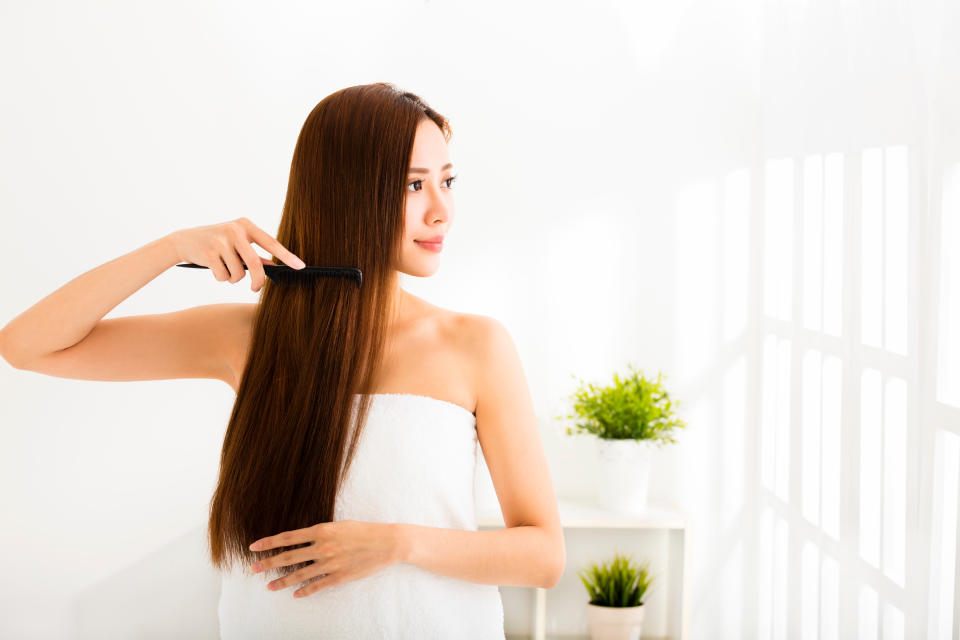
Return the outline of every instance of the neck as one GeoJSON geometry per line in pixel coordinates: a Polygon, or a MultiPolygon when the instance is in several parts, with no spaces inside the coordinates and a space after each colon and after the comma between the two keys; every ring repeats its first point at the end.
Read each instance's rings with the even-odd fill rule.
{"type": "Polygon", "coordinates": [[[392,325],[400,320],[404,311],[404,299],[406,294],[400,286],[399,272],[394,271],[393,277],[388,287],[388,325],[392,325]]]}

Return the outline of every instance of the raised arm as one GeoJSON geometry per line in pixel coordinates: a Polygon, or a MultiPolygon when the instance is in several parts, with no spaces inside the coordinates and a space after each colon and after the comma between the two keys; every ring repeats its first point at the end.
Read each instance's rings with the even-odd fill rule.
{"type": "Polygon", "coordinates": [[[253,305],[244,303],[203,305],[170,313],[103,319],[111,309],[170,267],[182,261],[208,266],[217,281],[239,282],[249,269],[252,289],[259,290],[265,281],[263,265],[273,262],[256,254],[250,243],[255,242],[295,268],[303,268],[303,262],[271,236],[245,218],[228,222],[176,231],[76,277],[22,313],[0,330],[0,355],[14,367],[61,377],[100,380],[138,380],[191,377],[222,379],[232,385],[235,371],[231,341],[242,335],[253,305]]]}
{"type": "Polygon", "coordinates": [[[0,355],[14,367],[21,368],[40,357],[70,348],[85,339],[108,312],[167,269],[178,263],[178,255],[171,235],[167,235],[84,273],[68,282],[17,316],[0,330],[0,355]]]}

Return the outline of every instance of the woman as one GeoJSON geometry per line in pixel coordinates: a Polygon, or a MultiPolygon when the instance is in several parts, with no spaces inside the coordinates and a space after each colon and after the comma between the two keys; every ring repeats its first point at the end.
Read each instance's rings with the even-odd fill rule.
{"type": "Polygon", "coordinates": [[[104,380],[211,378],[224,380],[237,394],[224,439],[218,484],[210,505],[209,538],[212,565],[224,574],[218,611],[222,638],[503,638],[503,612],[497,585],[553,587],[565,566],[565,546],[553,490],[528,387],[515,346],[501,323],[489,317],[446,311],[401,289],[398,272],[424,277],[434,274],[454,218],[448,122],[417,96],[384,83],[348,87],[325,98],[309,113],[295,147],[284,208],[276,240],[245,218],[175,232],[79,276],[15,318],[0,333],[0,352],[15,367],[62,377],[104,380]],[[263,292],[257,304],[208,304],[171,313],[102,319],[115,305],[180,261],[209,267],[217,281],[239,282],[249,268],[252,290],[263,292]],[[478,532],[472,501],[476,445],[481,445],[505,519],[505,529],[478,532]],[[271,252],[277,261],[299,270],[304,264],[360,267],[363,280],[302,276],[287,284],[268,281],[252,242],[271,252]]]}

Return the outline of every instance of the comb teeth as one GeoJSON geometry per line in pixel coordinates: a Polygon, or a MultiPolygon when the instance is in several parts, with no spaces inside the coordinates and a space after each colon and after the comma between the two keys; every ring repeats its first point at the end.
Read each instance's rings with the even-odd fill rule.
{"type": "Polygon", "coordinates": [[[307,266],[301,269],[295,269],[287,265],[264,265],[265,275],[277,284],[292,284],[301,283],[316,277],[346,277],[356,280],[358,287],[362,286],[362,272],[359,268],[347,267],[307,266]]]}
{"type": "MultiPolygon", "coordinates": [[[[335,266],[307,266],[301,269],[295,269],[287,265],[263,264],[265,275],[272,281],[278,284],[294,284],[304,282],[316,277],[345,277],[356,280],[358,287],[362,286],[362,272],[359,268],[335,266]]],[[[209,267],[192,263],[180,263],[175,266],[179,267],[208,269],[209,267]]],[[[244,269],[248,271],[248,266],[244,264],[244,269]]]]}

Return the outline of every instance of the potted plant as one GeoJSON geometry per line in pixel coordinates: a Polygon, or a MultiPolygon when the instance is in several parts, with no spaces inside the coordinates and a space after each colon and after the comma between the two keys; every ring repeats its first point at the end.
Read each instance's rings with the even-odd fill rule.
{"type": "MultiPolygon", "coordinates": [[[[596,437],[600,466],[596,487],[598,501],[604,506],[613,510],[636,515],[646,507],[653,446],[660,447],[668,443],[675,443],[674,430],[686,427],[686,423],[674,415],[674,404],[662,383],[663,373],[658,373],[656,381],[648,380],[630,365],[630,375],[622,378],[614,372],[612,385],[604,387],[580,383],[580,388],[570,397],[574,400],[573,412],[563,417],[576,419],[576,432],[592,434],[596,437]]],[[[572,435],[575,428],[567,427],[567,434],[572,435]]]]}
{"type": "Polygon", "coordinates": [[[634,566],[623,556],[618,553],[609,565],[605,564],[599,567],[593,563],[585,573],[580,573],[580,577],[590,597],[588,605],[588,621],[591,640],[638,640],[641,635],[645,611],[643,599],[652,581],[649,572],[649,563],[639,566],[634,566]]]}

